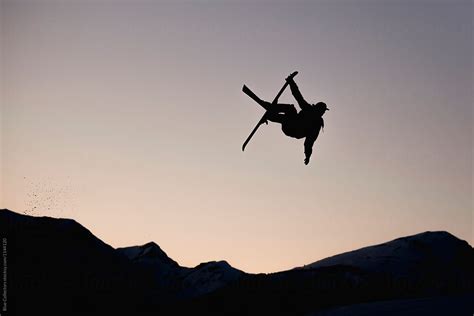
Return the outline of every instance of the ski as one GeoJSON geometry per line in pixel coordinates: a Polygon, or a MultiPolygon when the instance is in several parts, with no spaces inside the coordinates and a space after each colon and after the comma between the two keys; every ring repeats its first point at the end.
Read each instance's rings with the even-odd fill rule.
{"type": "MultiPolygon", "coordinates": [[[[242,151],[244,151],[247,145],[260,126],[264,123],[268,123],[266,118],[268,111],[268,109],[259,121],[245,141],[242,147],[242,151]]],[[[242,91],[255,101],[258,102],[259,99],[245,84],[242,89],[242,91]]],[[[288,84],[287,80],[276,96],[273,101],[272,104],[276,104],[277,103],[279,98],[284,91],[288,85],[288,84]]],[[[296,76],[298,72],[296,71],[289,76],[292,77],[296,76]]]]}

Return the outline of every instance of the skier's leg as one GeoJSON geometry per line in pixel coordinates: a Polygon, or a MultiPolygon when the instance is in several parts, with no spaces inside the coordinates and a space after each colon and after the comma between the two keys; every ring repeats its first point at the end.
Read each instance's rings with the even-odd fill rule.
{"type": "Polygon", "coordinates": [[[271,107],[272,106],[270,102],[265,101],[258,98],[259,99],[254,99],[257,103],[263,107],[267,112],[271,107]]]}
{"type": "Polygon", "coordinates": [[[267,112],[266,116],[265,116],[267,120],[278,123],[282,124],[286,119],[286,115],[284,114],[275,113],[267,112]]]}
{"type": "Polygon", "coordinates": [[[296,115],[297,113],[297,111],[294,105],[292,104],[285,104],[279,103],[277,104],[272,104],[270,110],[271,108],[270,112],[283,113],[287,115],[296,115]]]}
{"type": "Polygon", "coordinates": [[[242,91],[250,97],[256,102],[260,105],[266,110],[268,110],[271,103],[263,100],[261,99],[246,86],[244,84],[242,91]]]}
{"type": "Polygon", "coordinates": [[[271,121],[273,122],[282,123],[286,121],[297,114],[297,111],[293,104],[283,104],[279,103],[277,104],[271,104],[270,106],[270,110],[267,111],[266,118],[271,121]]]}

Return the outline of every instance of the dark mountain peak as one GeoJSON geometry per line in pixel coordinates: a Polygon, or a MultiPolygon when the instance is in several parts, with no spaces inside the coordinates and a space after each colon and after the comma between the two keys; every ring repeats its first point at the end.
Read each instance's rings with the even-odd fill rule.
{"type": "Polygon", "coordinates": [[[211,261],[202,263],[191,269],[185,271],[184,284],[186,288],[188,288],[190,296],[197,296],[209,293],[235,282],[245,275],[245,273],[233,267],[227,261],[221,260],[223,261],[211,261]]]}
{"type": "Polygon", "coordinates": [[[28,215],[21,215],[8,209],[0,209],[0,215],[5,217],[8,216],[15,217],[26,216],[28,215]]]}
{"type": "Polygon", "coordinates": [[[27,229],[28,233],[38,235],[61,234],[62,238],[63,239],[55,241],[64,243],[71,238],[71,248],[80,241],[86,242],[90,245],[93,243],[101,247],[113,250],[110,246],[106,244],[94,235],[89,230],[73,219],[63,218],[56,218],[45,216],[34,216],[17,213],[7,209],[2,209],[0,212],[0,227],[7,233],[14,236],[27,229]]]}
{"type": "Polygon", "coordinates": [[[143,256],[152,257],[164,257],[164,256],[168,257],[166,254],[155,242],[152,241],[138,247],[142,250],[142,254],[143,256]]]}
{"type": "Polygon", "coordinates": [[[463,241],[446,231],[426,231],[424,232],[412,235],[401,237],[393,240],[393,241],[402,240],[419,240],[425,242],[438,242],[442,240],[443,240],[455,242],[463,241]]]}
{"type": "Polygon", "coordinates": [[[213,261],[205,262],[201,263],[194,268],[196,269],[200,269],[204,268],[211,269],[234,269],[227,261],[223,260],[219,261],[213,261]]]}
{"type": "Polygon", "coordinates": [[[161,249],[158,244],[157,244],[153,241],[151,241],[145,244],[140,246],[140,247],[145,248],[159,248],[161,251],[161,249]]]}
{"type": "Polygon", "coordinates": [[[11,225],[18,224],[27,225],[29,224],[34,225],[43,224],[41,225],[47,224],[51,224],[56,225],[60,224],[64,226],[68,226],[71,227],[77,225],[81,227],[83,226],[78,223],[73,219],[61,218],[56,218],[45,216],[38,216],[38,217],[25,214],[20,214],[7,209],[0,209],[0,218],[7,224],[11,225]]]}
{"type": "Polygon", "coordinates": [[[109,297],[119,301],[134,301],[130,305],[138,304],[139,295],[149,290],[153,285],[148,284],[151,274],[146,271],[139,271],[129,260],[96,237],[88,230],[74,220],[31,216],[19,214],[8,210],[0,210],[0,231],[2,235],[8,238],[9,260],[9,278],[15,281],[8,293],[13,297],[22,297],[27,304],[17,304],[14,299],[11,305],[12,314],[32,314],[31,306],[39,306],[54,298],[48,306],[48,314],[71,314],[71,306],[84,306],[84,311],[99,306],[106,306],[107,311],[114,311],[119,308],[104,302],[109,297]]]}
{"type": "Polygon", "coordinates": [[[467,241],[460,239],[446,231],[428,231],[421,233],[396,239],[391,242],[403,241],[414,244],[420,244],[433,247],[435,251],[436,250],[449,251],[449,248],[466,248],[464,249],[472,248],[467,241]]]}
{"type": "Polygon", "coordinates": [[[122,253],[126,256],[133,261],[163,264],[174,266],[178,266],[178,263],[171,259],[155,242],[151,241],[143,245],[120,248],[117,248],[118,251],[122,253]]]}
{"type": "Polygon", "coordinates": [[[176,263],[175,261],[168,257],[168,255],[154,242],[150,242],[146,244],[139,247],[142,249],[141,257],[151,258],[158,259],[163,261],[167,261],[171,263],[176,263]]]}

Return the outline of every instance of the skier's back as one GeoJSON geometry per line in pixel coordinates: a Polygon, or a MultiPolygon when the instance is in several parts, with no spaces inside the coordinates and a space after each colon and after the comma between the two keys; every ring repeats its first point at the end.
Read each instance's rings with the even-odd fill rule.
{"type": "MultiPolygon", "coordinates": [[[[327,110],[329,110],[324,102],[319,102],[313,105],[308,103],[303,97],[292,76],[288,76],[287,81],[289,84],[291,91],[301,110],[295,115],[289,115],[281,121],[283,131],[285,135],[298,139],[305,138],[304,146],[305,156],[305,164],[308,164],[312,153],[312,147],[318,136],[320,131],[324,126],[324,121],[322,117],[327,110]]],[[[293,107],[294,111],[290,110],[289,112],[297,112],[293,105],[290,106],[293,107]]]]}

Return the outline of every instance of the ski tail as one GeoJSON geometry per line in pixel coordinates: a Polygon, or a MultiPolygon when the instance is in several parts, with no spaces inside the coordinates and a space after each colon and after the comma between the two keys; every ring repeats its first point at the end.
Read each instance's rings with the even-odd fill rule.
{"type": "Polygon", "coordinates": [[[256,102],[262,106],[263,107],[262,103],[264,103],[263,99],[262,101],[255,93],[253,93],[245,84],[242,89],[242,91],[246,94],[256,102]]]}
{"type": "Polygon", "coordinates": [[[266,113],[265,113],[257,124],[252,131],[245,141],[242,147],[242,151],[244,151],[247,145],[253,136],[260,126],[261,125],[266,122],[266,113]]]}

